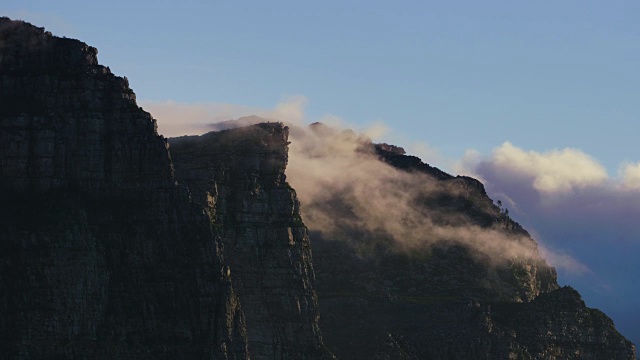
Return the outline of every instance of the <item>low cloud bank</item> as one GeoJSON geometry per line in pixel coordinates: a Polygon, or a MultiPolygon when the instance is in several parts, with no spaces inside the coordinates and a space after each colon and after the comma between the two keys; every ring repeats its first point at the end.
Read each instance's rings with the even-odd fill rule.
{"type": "Polygon", "coordinates": [[[607,178],[606,171],[602,165],[586,154],[578,150],[569,148],[541,153],[521,149],[506,141],[504,144],[495,150],[489,161],[482,162],[481,166],[495,168],[484,170],[484,173],[491,171],[495,173],[502,172],[504,177],[513,176],[524,177],[530,180],[532,188],[543,194],[553,195],[566,193],[574,189],[579,189],[602,184],[607,178]]]}
{"type": "MultiPolygon", "coordinates": [[[[289,181],[296,190],[301,201],[305,221],[311,230],[322,233],[326,238],[350,241],[354,229],[367,236],[391,240],[396,249],[411,251],[447,243],[463,245],[475,251],[480,257],[502,263],[517,258],[529,258],[538,256],[535,244],[526,237],[508,234],[499,228],[483,228],[460,212],[443,212],[424,205],[442,193],[465,196],[459,182],[441,182],[425,174],[401,171],[379,160],[372,150],[370,140],[365,136],[349,131],[339,131],[316,124],[311,131],[292,133],[289,162],[287,173],[289,181]]],[[[363,243],[354,242],[357,247],[363,243]]]]}
{"type": "Polygon", "coordinates": [[[481,157],[476,154],[471,154],[464,159],[460,171],[483,179],[490,193],[509,204],[526,218],[551,219],[562,220],[568,227],[579,226],[584,228],[615,229],[620,233],[634,234],[635,242],[640,240],[640,163],[625,164],[621,168],[619,176],[615,178],[610,177],[602,165],[592,157],[577,149],[568,148],[543,152],[526,151],[506,142],[487,157],[481,157]]]}

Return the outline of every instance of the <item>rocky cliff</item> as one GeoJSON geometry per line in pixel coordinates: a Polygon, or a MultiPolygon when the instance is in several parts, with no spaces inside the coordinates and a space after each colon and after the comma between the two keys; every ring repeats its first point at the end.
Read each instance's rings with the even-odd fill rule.
{"type": "Polygon", "coordinates": [[[253,357],[263,359],[315,359],[332,357],[323,344],[318,322],[319,314],[310,244],[306,228],[300,217],[299,202],[294,191],[286,181],[285,172],[288,155],[288,128],[279,123],[270,123],[211,133],[200,136],[170,138],[171,151],[178,180],[189,186],[197,202],[206,207],[223,239],[226,258],[233,274],[234,284],[247,318],[249,348],[253,357]]]}
{"type": "Polygon", "coordinates": [[[187,190],[177,186],[165,140],[156,133],[154,119],[136,105],[135,98],[125,79],[112,75],[108,68],[98,65],[96,49],[76,40],[58,38],[27,23],[0,18],[0,230],[0,359],[248,359],[244,319],[222,256],[221,243],[203,209],[190,201],[187,190]]]}
{"type": "Polygon", "coordinates": [[[617,332],[611,320],[597,310],[587,308],[575,290],[557,285],[555,270],[542,259],[531,236],[487,196],[481,183],[468,177],[454,177],[405,154],[401,148],[385,144],[376,145],[349,132],[334,132],[317,124],[309,130],[295,129],[294,144],[309,145],[316,136],[323,139],[304,156],[289,143],[289,129],[277,122],[192,136],[166,140],[157,134],[153,118],[137,106],[126,79],[117,77],[97,62],[95,49],[75,40],[59,38],[30,25],[0,17],[0,359],[248,359],[314,359],[338,357],[352,359],[634,359],[635,347],[617,332]],[[300,183],[298,194],[289,185],[284,173],[301,175],[300,168],[292,169],[291,156],[310,161],[336,156],[322,145],[350,153],[344,169],[320,168],[324,182],[300,183]],[[348,182],[333,186],[335,176],[362,171],[361,184],[348,182]],[[385,196],[384,206],[370,207],[378,201],[356,204],[357,195],[373,201],[385,196]],[[365,222],[365,210],[375,221],[365,222]]]}
{"type": "MultiPolygon", "coordinates": [[[[529,359],[603,359],[632,359],[635,347],[616,331],[611,320],[599,311],[587,308],[575,289],[558,287],[555,270],[539,256],[536,245],[527,232],[488,197],[481,182],[467,177],[454,177],[404,154],[403,149],[384,144],[373,145],[365,140],[353,149],[365,155],[357,161],[374,161],[419,178],[419,183],[432,190],[416,198],[418,208],[429,209],[436,222],[454,218],[465,226],[491,230],[497,241],[523,242],[528,252],[490,261],[474,247],[464,243],[443,243],[425,248],[412,248],[410,252],[398,250],[387,234],[367,231],[366,227],[349,227],[350,221],[339,230],[350,239],[332,239],[320,230],[311,234],[321,316],[320,323],[325,343],[339,358],[348,359],[529,359]],[[444,186],[430,186],[430,181],[444,186]]],[[[290,297],[300,299],[300,289],[313,289],[313,274],[307,236],[296,237],[296,228],[304,230],[295,193],[285,182],[288,144],[286,128],[277,123],[265,123],[195,136],[169,139],[177,177],[189,186],[200,203],[207,207],[225,240],[225,251],[236,274],[234,282],[247,315],[250,350],[257,349],[266,359],[287,335],[282,319],[299,330],[301,335],[296,342],[318,344],[317,310],[315,306],[291,312],[290,297]],[[302,260],[302,268],[308,269],[298,281],[290,281],[296,262],[302,260]],[[314,318],[313,332],[299,325],[307,323],[314,318]],[[260,308],[277,309],[266,315],[260,308]],[[271,334],[272,342],[264,341],[264,334],[271,334]]],[[[339,198],[327,187],[319,191],[330,194],[323,204],[302,204],[302,208],[324,206],[333,217],[351,216],[350,193],[342,191],[339,198]]],[[[298,127],[291,141],[310,141],[308,133],[298,127]]],[[[316,304],[314,291],[304,297],[316,304]]],[[[326,134],[346,136],[323,129],[326,134]]],[[[245,118],[242,123],[261,120],[245,118]]],[[[316,132],[321,125],[315,124],[311,129],[316,132]]],[[[313,357],[326,355],[313,351],[313,357]]]]}

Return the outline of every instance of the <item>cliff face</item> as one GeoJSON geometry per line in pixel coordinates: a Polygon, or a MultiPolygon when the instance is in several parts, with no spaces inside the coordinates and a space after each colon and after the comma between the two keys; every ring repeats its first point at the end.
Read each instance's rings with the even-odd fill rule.
{"type": "Polygon", "coordinates": [[[165,143],[156,133],[154,119],[136,105],[135,96],[125,79],[112,75],[108,69],[97,64],[97,50],[79,41],[54,37],[35,27],[3,18],[0,24],[0,64],[1,78],[0,88],[3,104],[0,110],[3,129],[2,134],[1,172],[3,188],[15,191],[42,192],[71,189],[99,195],[107,193],[121,198],[151,188],[164,188],[172,186],[171,164],[165,143]]]}
{"type": "Polygon", "coordinates": [[[253,357],[263,359],[312,359],[332,357],[323,345],[318,323],[319,315],[310,245],[306,228],[302,222],[296,193],[288,184],[284,176],[288,153],[288,128],[279,123],[270,123],[196,136],[169,139],[177,178],[191,189],[194,199],[207,208],[224,242],[225,256],[231,268],[236,289],[247,319],[249,348],[253,357]]]}
{"type": "Polygon", "coordinates": [[[0,17],[0,212],[0,358],[15,359],[75,358],[80,359],[150,359],[247,358],[244,318],[223,263],[220,241],[211,227],[208,216],[189,200],[188,193],[177,186],[165,140],[156,133],[154,119],[135,104],[135,97],[126,80],[115,76],[97,62],[95,49],[75,40],[57,38],[29,24],[0,17]]]}
{"type": "MultiPolygon", "coordinates": [[[[536,245],[527,232],[489,199],[480,181],[465,177],[454,177],[405,154],[401,148],[386,144],[356,143],[357,160],[375,164],[367,182],[394,173],[391,201],[376,220],[384,223],[400,198],[407,200],[404,208],[429,221],[417,240],[427,240],[433,232],[463,228],[474,232],[452,232],[466,240],[436,241],[425,247],[397,248],[396,239],[386,228],[361,226],[364,222],[341,221],[343,217],[359,219],[346,185],[338,192],[315,188],[326,197],[303,204],[302,210],[321,209],[338,228],[340,237],[333,238],[318,225],[306,223],[316,231],[309,236],[296,192],[286,182],[285,172],[289,158],[288,128],[277,122],[170,140],[171,156],[150,115],[138,107],[125,79],[114,76],[96,61],[97,50],[78,41],[56,38],[34,26],[0,17],[0,359],[248,359],[332,359],[331,351],[343,359],[568,359],[634,359],[635,347],[617,332],[611,320],[597,310],[587,308],[575,289],[558,287],[555,270],[539,257],[536,245]],[[475,245],[484,241],[491,251],[475,245]]],[[[335,133],[316,124],[312,130],[330,136],[335,133]]],[[[408,225],[390,228],[413,236],[408,225]]],[[[389,195],[377,192],[364,192],[369,199],[389,195]]]]}

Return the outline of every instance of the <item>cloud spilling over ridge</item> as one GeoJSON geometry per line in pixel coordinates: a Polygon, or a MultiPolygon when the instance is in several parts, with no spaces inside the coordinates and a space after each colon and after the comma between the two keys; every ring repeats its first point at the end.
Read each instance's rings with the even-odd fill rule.
{"type": "Polygon", "coordinates": [[[591,274],[592,272],[586,265],[575,259],[568,254],[559,252],[552,251],[544,246],[541,246],[540,251],[541,255],[546,261],[557,269],[564,272],[569,274],[582,276],[583,275],[591,274]]]}
{"type": "MultiPolygon", "coordinates": [[[[425,174],[408,174],[378,160],[371,150],[371,138],[378,138],[388,133],[390,128],[380,123],[361,130],[362,134],[337,129],[348,126],[339,117],[325,116],[322,120],[333,127],[315,126],[313,131],[306,129],[304,115],[305,97],[292,97],[270,109],[261,109],[225,104],[184,104],[172,102],[155,103],[147,102],[142,105],[158,119],[159,132],[167,136],[190,134],[201,134],[210,130],[219,130],[262,122],[266,119],[277,119],[291,126],[289,163],[287,171],[288,180],[296,190],[301,201],[305,222],[311,230],[318,231],[331,238],[350,239],[346,229],[359,229],[364,233],[390,239],[401,249],[407,250],[444,243],[452,243],[466,245],[485,258],[500,261],[537,255],[538,249],[529,238],[509,235],[497,228],[484,228],[461,216],[430,211],[419,203],[421,199],[428,199],[443,191],[453,194],[461,190],[454,183],[437,182],[425,174]],[[336,198],[343,202],[338,206],[348,212],[336,217],[336,198]],[[227,120],[248,113],[259,114],[232,121],[227,120]]],[[[553,252],[542,249],[549,258],[555,260],[553,265],[567,268],[577,272],[587,272],[587,268],[568,256],[553,256],[553,252]]],[[[423,144],[412,144],[412,148],[434,157],[439,157],[438,151],[423,144]]]]}
{"type": "Polygon", "coordinates": [[[441,182],[426,174],[401,171],[379,160],[372,150],[369,140],[350,131],[339,131],[317,124],[312,131],[294,134],[291,139],[289,162],[287,173],[289,181],[296,190],[301,201],[303,214],[310,229],[322,233],[326,238],[349,240],[354,228],[364,235],[391,239],[400,248],[408,251],[444,243],[465,245],[485,257],[500,261],[521,257],[537,256],[537,250],[533,242],[524,236],[508,235],[498,228],[484,228],[459,212],[448,213],[430,209],[425,203],[443,193],[465,196],[459,181],[441,182]]]}
{"type": "MultiPolygon", "coordinates": [[[[593,157],[577,149],[559,149],[542,152],[529,151],[507,142],[490,154],[482,154],[472,149],[454,166],[456,160],[443,158],[436,149],[418,144],[403,147],[433,165],[442,166],[445,161],[460,174],[472,176],[482,181],[493,200],[502,200],[514,218],[528,229],[541,244],[539,253],[559,271],[560,278],[579,288],[590,306],[600,307],[615,318],[616,324],[639,336],[637,302],[640,286],[640,221],[640,163],[622,164],[617,178],[610,177],[593,157]]],[[[474,242],[481,254],[499,253],[504,255],[529,251],[529,247],[514,249],[509,246],[518,243],[474,226],[446,225],[426,220],[411,201],[416,189],[427,195],[435,190],[425,182],[405,178],[405,174],[382,163],[369,161],[369,155],[356,152],[358,145],[352,141],[326,141],[313,134],[299,142],[293,138],[296,134],[292,127],[291,157],[288,169],[288,179],[297,190],[302,203],[303,214],[306,225],[322,224],[324,231],[344,238],[349,234],[340,234],[347,225],[361,226],[369,231],[380,232],[396,229],[397,242],[410,249],[417,242],[437,243],[437,239],[474,242]],[[352,204],[351,213],[341,214],[347,223],[335,222],[336,215],[321,207],[335,193],[352,204]],[[361,213],[364,219],[352,218],[355,212],[361,213]],[[375,199],[380,193],[394,195],[375,199]],[[317,207],[309,206],[315,200],[317,207]],[[402,189],[414,189],[406,193],[402,189]]],[[[180,104],[180,106],[145,106],[158,120],[161,132],[167,135],[200,134],[210,130],[209,124],[251,114],[278,119],[275,109],[257,109],[233,105],[219,107],[205,104],[204,118],[199,118],[198,111],[203,114],[201,105],[180,104]],[[162,131],[173,126],[173,132],[162,131]],[[177,110],[184,106],[185,113],[177,110]]],[[[299,125],[309,120],[304,118],[304,101],[284,101],[293,108],[290,124],[299,125]]],[[[322,121],[338,127],[343,123],[338,117],[328,117],[322,121]]],[[[385,126],[379,126],[377,131],[369,132],[370,138],[385,131],[385,126]]],[[[407,145],[407,140],[391,141],[398,145],[407,145]]],[[[215,128],[225,128],[219,123],[215,128]]]]}
{"type": "MultiPolygon", "coordinates": [[[[303,96],[291,96],[278,103],[272,108],[268,109],[252,107],[242,105],[225,103],[182,103],[169,100],[160,102],[156,101],[140,101],[140,105],[157,119],[158,127],[158,132],[167,137],[200,134],[210,131],[224,129],[224,122],[251,114],[258,116],[263,119],[255,118],[257,122],[266,119],[275,119],[292,124],[301,124],[304,117],[304,109],[308,100],[303,96]]],[[[252,125],[248,121],[236,126],[252,125]]]]}
{"type": "MultiPolygon", "coordinates": [[[[630,334],[638,334],[637,322],[640,318],[636,301],[640,293],[640,260],[640,163],[624,165],[620,171],[620,178],[612,179],[594,158],[577,149],[566,149],[541,152],[526,151],[506,142],[488,157],[471,151],[467,158],[474,165],[469,173],[482,178],[489,193],[496,200],[503,199],[516,219],[532,230],[536,238],[545,242],[539,248],[540,255],[550,264],[559,270],[565,282],[569,280],[588,296],[590,304],[616,316],[614,321],[630,334]]],[[[443,184],[399,171],[369,157],[354,146],[353,135],[341,133],[339,137],[318,139],[317,135],[297,141],[292,138],[290,164],[288,170],[290,183],[299,193],[306,222],[311,229],[339,238],[348,239],[350,233],[342,233],[345,228],[365,229],[364,233],[390,233],[395,243],[411,251],[416,246],[447,244],[463,244],[478,251],[480,256],[509,261],[515,257],[537,256],[536,249],[524,238],[514,239],[493,228],[481,228],[464,218],[442,216],[416,204],[415,199],[426,198],[442,189],[443,184]],[[336,214],[330,203],[337,198],[351,206],[345,213],[336,214]]],[[[445,190],[454,194],[457,189],[449,187],[445,190]]]]}

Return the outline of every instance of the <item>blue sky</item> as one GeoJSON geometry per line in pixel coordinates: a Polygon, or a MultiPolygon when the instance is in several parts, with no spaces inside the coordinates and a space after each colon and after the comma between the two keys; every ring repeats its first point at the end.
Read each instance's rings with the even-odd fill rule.
{"type": "MultiPolygon", "coordinates": [[[[273,109],[293,96],[304,97],[303,121],[312,122],[332,116],[361,129],[378,122],[392,129],[380,138],[407,146],[436,166],[454,172],[465,171],[483,178],[494,198],[510,199],[512,214],[548,246],[567,252],[592,270],[589,276],[561,272],[561,282],[575,285],[584,295],[588,305],[601,307],[635,343],[640,343],[640,310],[630,299],[640,297],[639,280],[640,225],[635,224],[640,208],[624,199],[636,199],[637,191],[620,172],[627,168],[630,180],[640,180],[630,166],[639,162],[638,137],[640,85],[640,1],[437,2],[413,1],[327,1],[312,4],[296,1],[111,1],[102,3],[28,0],[0,5],[0,13],[45,27],[56,35],[77,38],[99,49],[99,61],[127,79],[143,104],[174,102],[184,108],[198,105],[211,112],[231,106],[233,115],[254,109],[273,109]],[[504,157],[521,167],[506,166],[504,157]],[[573,148],[579,155],[567,153],[564,148],[573,148]],[[588,213],[577,211],[586,208],[594,210],[588,213]],[[505,180],[502,174],[516,174],[505,180]]],[[[160,121],[164,114],[152,112],[160,121]]]]}
{"type": "Polygon", "coordinates": [[[127,2],[26,1],[0,7],[8,15],[21,15],[49,28],[56,34],[79,38],[99,48],[101,62],[129,78],[140,99],[191,102],[222,102],[268,107],[289,95],[305,95],[309,100],[307,115],[312,120],[330,112],[357,124],[380,120],[416,140],[426,141],[449,156],[460,157],[467,147],[486,152],[507,140],[529,149],[542,150],[566,146],[579,148],[601,160],[613,175],[622,161],[636,161],[633,125],[639,111],[634,101],[639,97],[640,27],[637,23],[640,7],[638,1],[622,1],[611,4],[599,1],[479,2],[383,2],[325,1],[314,7],[300,2],[163,1],[155,2],[127,2]]]}

